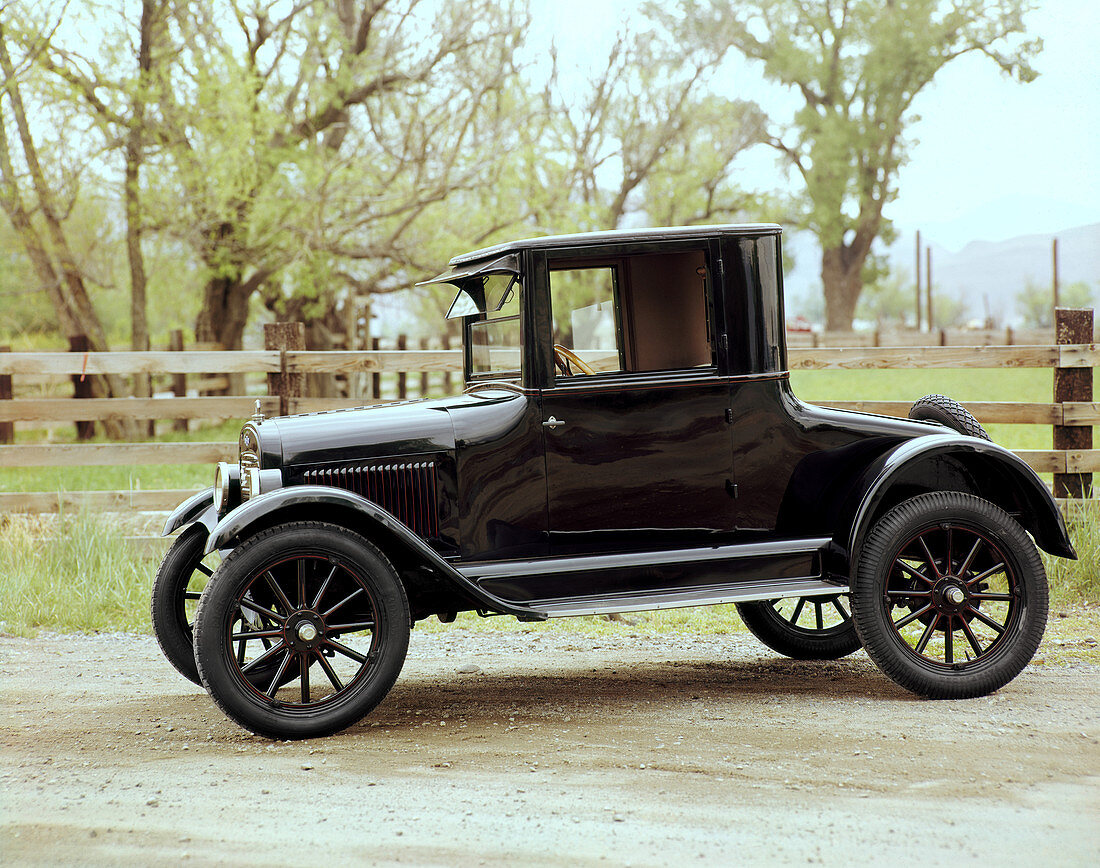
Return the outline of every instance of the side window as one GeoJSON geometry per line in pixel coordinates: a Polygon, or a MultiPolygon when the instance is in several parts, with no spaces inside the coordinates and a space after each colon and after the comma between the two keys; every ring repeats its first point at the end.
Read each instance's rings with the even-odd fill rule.
{"type": "Polygon", "coordinates": [[[706,249],[682,249],[653,253],[643,253],[604,261],[571,260],[549,270],[556,366],[560,377],[609,372],[642,373],[715,367],[716,361],[710,297],[710,271],[706,249]]]}
{"type": "Polygon", "coordinates": [[[553,340],[559,373],[565,375],[623,371],[620,316],[617,300],[618,270],[614,265],[553,270],[550,274],[553,340]]]}
{"type": "Polygon", "coordinates": [[[521,285],[512,274],[493,274],[483,278],[477,278],[477,285],[464,290],[473,311],[482,310],[484,317],[469,324],[468,338],[471,375],[513,376],[520,374],[522,359],[521,285]]]}

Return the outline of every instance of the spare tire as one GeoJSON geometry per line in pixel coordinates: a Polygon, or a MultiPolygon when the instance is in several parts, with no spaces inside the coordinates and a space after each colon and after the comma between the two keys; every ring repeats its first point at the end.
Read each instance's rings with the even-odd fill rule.
{"type": "Polygon", "coordinates": [[[913,420],[937,422],[960,433],[989,441],[992,440],[982,426],[969,411],[956,401],[943,395],[931,394],[923,397],[914,403],[907,416],[913,420]]]}

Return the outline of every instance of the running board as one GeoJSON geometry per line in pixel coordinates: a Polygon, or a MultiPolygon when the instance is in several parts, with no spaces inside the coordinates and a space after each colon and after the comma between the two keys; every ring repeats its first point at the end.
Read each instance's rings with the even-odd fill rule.
{"type": "Polygon", "coordinates": [[[794,597],[833,596],[849,593],[848,585],[827,582],[817,578],[802,578],[744,582],[721,585],[652,592],[540,601],[529,605],[532,612],[550,618],[646,611],[794,597]]]}
{"type": "Polygon", "coordinates": [[[830,538],[801,538],[671,550],[611,553],[525,560],[468,563],[457,567],[463,577],[483,595],[500,601],[510,614],[535,619],[678,608],[780,598],[847,594],[847,584],[828,574],[825,564],[830,538]]]}

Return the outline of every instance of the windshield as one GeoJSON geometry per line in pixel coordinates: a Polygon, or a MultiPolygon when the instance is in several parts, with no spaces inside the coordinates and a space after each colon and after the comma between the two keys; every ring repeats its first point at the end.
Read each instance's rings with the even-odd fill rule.
{"type": "Polygon", "coordinates": [[[484,275],[468,278],[461,284],[459,292],[450,306],[446,318],[450,319],[490,312],[497,313],[508,303],[512,301],[512,296],[516,293],[519,280],[518,274],[506,273],[484,275]]]}
{"type": "Polygon", "coordinates": [[[451,309],[453,313],[460,305],[470,313],[454,314],[461,316],[480,314],[483,318],[469,323],[468,336],[471,375],[517,375],[521,368],[521,296],[522,285],[515,274],[493,274],[471,279],[464,284],[451,309]]]}

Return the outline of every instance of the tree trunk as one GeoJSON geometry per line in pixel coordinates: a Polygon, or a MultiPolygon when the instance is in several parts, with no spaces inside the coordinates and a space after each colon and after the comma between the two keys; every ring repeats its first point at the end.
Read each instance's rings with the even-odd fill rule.
{"type": "Polygon", "coordinates": [[[859,297],[863,289],[861,276],[867,253],[855,252],[850,248],[842,244],[823,250],[822,257],[821,275],[824,290],[826,313],[826,331],[850,331],[852,326],[859,297]]]}
{"type": "Polygon", "coordinates": [[[211,277],[204,288],[203,302],[196,324],[196,340],[200,342],[216,343],[226,350],[242,349],[243,336],[247,320],[249,298],[252,290],[236,275],[231,277],[211,277]]]}
{"type": "MultiPolygon", "coordinates": [[[[12,170],[9,151],[5,134],[2,151],[4,181],[11,187],[4,199],[4,209],[12,219],[40,276],[48,279],[47,290],[58,309],[60,320],[65,328],[88,336],[90,351],[108,351],[109,347],[105,331],[85,287],[82,275],[57,212],[39,160],[12,62],[8,52],[3,29],[0,24],[0,71],[4,76],[4,84],[40,213],[46,225],[49,248],[28,220],[20,220],[20,213],[26,216],[12,170]]],[[[129,394],[124,379],[116,374],[92,378],[93,393],[99,396],[119,397],[129,394]]],[[[132,419],[105,420],[103,426],[109,437],[130,439],[137,433],[137,427],[132,419]]]]}
{"type": "MultiPolygon", "coordinates": [[[[237,277],[211,277],[205,286],[203,304],[197,319],[195,331],[198,342],[215,344],[226,350],[238,350],[243,348],[243,338],[248,316],[249,300],[252,290],[247,282],[243,282],[237,277]]],[[[229,374],[227,394],[240,395],[246,393],[244,374],[229,374]]]]}
{"type": "MultiPolygon", "coordinates": [[[[321,317],[312,318],[305,323],[305,346],[311,350],[331,350],[338,349],[337,340],[339,333],[336,328],[343,326],[340,315],[333,308],[329,308],[321,317]]],[[[335,374],[321,373],[311,373],[306,376],[306,394],[312,397],[342,397],[339,383],[335,374]]]]}
{"type": "MultiPolygon", "coordinates": [[[[147,351],[150,347],[147,314],[147,278],[141,243],[142,229],[140,186],[140,171],[145,157],[144,132],[146,115],[145,88],[152,66],[152,48],[154,24],[157,8],[153,0],[143,0],[140,27],[140,42],[138,52],[138,79],[132,102],[132,117],[126,140],[124,192],[126,223],[126,241],[131,283],[131,351],[147,351]]],[[[152,394],[152,380],[150,375],[139,375],[134,376],[134,395],[149,398],[152,394]]],[[[148,425],[150,435],[155,434],[151,419],[148,425]]]]}

